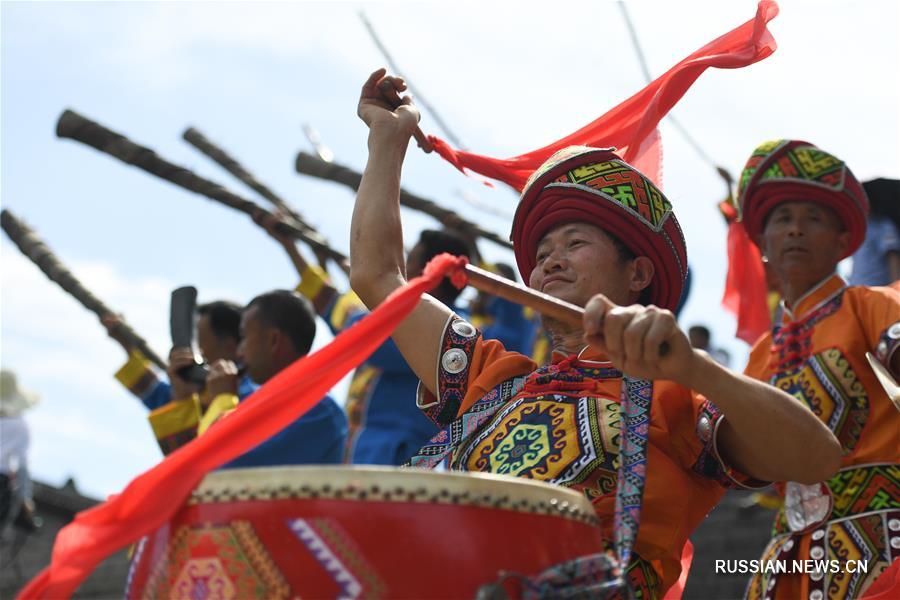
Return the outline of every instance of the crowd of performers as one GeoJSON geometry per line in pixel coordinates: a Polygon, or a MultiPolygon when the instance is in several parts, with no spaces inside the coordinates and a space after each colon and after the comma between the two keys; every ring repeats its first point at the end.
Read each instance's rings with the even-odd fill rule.
{"type": "MultiPolygon", "coordinates": [[[[682,553],[689,537],[729,488],[766,488],[772,485],[782,500],[764,559],[867,561],[866,571],[761,572],[748,577],[747,598],[806,599],[874,597],[887,584],[880,576],[895,573],[893,592],[900,592],[900,364],[900,246],[891,216],[900,202],[896,180],[877,180],[864,187],[837,154],[806,141],[781,139],[753,149],[739,180],[734,201],[723,208],[748,271],[732,281],[752,288],[756,272],[774,300],[751,296],[771,329],[756,340],[743,374],[727,368],[728,356],[707,351],[709,330],[682,331],[675,317],[688,277],[687,245],[673,207],[656,184],[612,149],[573,145],[555,152],[524,184],[510,233],[520,277],[531,288],[585,309],[580,326],[540,316],[509,300],[482,296],[468,309],[458,304],[460,291],[448,279],[423,298],[387,339],[354,373],[344,411],[327,395],[286,429],[221,468],[309,464],[374,464],[501,474],[557,484],[581,492],[594,506],[605,543],[613,551],[615,498],[621,469],[645,480],[639,530],[624,571],[634,598],[662,598],[683,573],[682,553]],[[648,405],[646,464],[628,465],[620,408],[625,399],[639,407],[648,405]],[[857,252],[851,286],[836,272],[839,262],[857,252]]],[[[296,289],[263,293],[243,307],[221,300],[200,306],[196,333],[200,354],[211,370],[204,384],[191,383],[178,374],[196,360],[190,348],[171,348],[167,378],[122,336],[115,316],[103,322],[129,355],[115,377],[148,407],[150,426],[167,454],[225,422],[243,399],[310,351],[319,317],[336,333],[354,326],[443,253],[478,260],[471,238],[449,230],[425,231],[408,253],[404,250],[399,198],[402,165],[419,117],[402,80],[379,69],[364,83],[357,112],[368,127],[368,162],[359,187],[350,227],[350,290],[338,290],[322,267],[307,262],[272,214],[255,219],[285,250],[301,279],[296,289]]],[[[513,269],[499,265],[494,269],[513,279],[513,269]]],[[[631,506],[620,507],[626,523],[631,506]]]]}
{"type": "MultiPolygon", "coordinates": [[[[508,300],[482,296],[468,309],[457,304],[460,291],[448,279],[422,300],[387,340],[354,373],[344,413],[329,396],[278,435],[222,467],[344,463],[392,465],[495,473],[550,482],[582,492],[594,505],[605,538],[612,549],[614,500],[621,447],[621,398],[652,398],[642,520],[626,575],[637,598],[660,598],[679,579],[686,540],[729,488],[765,488],[773,484],[782,499],[765,559],[868,560],[868,572],[756,573],[748,583],[747,598],[859,598],[892,561],[900,561],[900,411],[874,373],[867,353],[896,379],[900,377],[900,297],[896,232],[872,214],[869,224],[879,237],[866,236],[870,199],[847,165],[834,155],[805,141],[779,140],[757,146],[741,174],[733,209],[746,236],[759,251],[777,303],[772,303],[772,330],[756,341],[743,375],[724,366],[729,357],[699,349],[709,345],[709,330],[681,331],[674,315],[687,279],[686,243],[671,204],[656,185],[609,149],[573,146],[557,152],[530,177],[521,195],[511,234],[519,273],[529,287],[586,309],[582,327],[543,318],[508,300]],[[854,271],[875,270],[885,286],[850,285],[836,273],[839,262],[868,244],[867,259],[855,261],[854,271]],[[636,210],[632,198],[647,198],[649,210],[636,210]]],[[[411,102],[392,99],[405,88],[403,81],[377,70],[364,85],[358,113],[369,128],[369,157],[351,220],[350,290],[338,290],[322,267],[305,261],[292,237],[279,233],[277,215],[255,219],[285,250],[301,278],[296,290],[262,293],[243,308],[222,300],[200,305],[197,336],[200,353],[212,369],[204,386],[187,382],[177,373],[196,359],[189,348],[172,348],[167,378],[122,338],[129,360],[115,376],[148,407],[153,431],[166,454],[205,432],[259,386],[311,350],[317,314],[336,333],[355,324],[442,252],[477,260],[472,240],[450,230],[424,231],[408,254],[404,252],[399,200],[401,166],[419,114],[411,102]]],[[[878,180],[877,202],[900,202],[896,181],[878,180]]],[[[115,338],[117,319],[103,320],[115,338]]],[[[502,265],[495,269],[514,279],[513,270],[502,265]]]]}

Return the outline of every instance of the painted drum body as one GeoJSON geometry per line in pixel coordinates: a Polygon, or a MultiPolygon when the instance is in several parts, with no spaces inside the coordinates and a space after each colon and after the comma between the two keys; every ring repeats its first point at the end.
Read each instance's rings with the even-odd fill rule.
{"type": "Polygon", "coordinates": [[[439,473],[414,469],[349,467],[291,467],[225,470],[208,475],[170,522],[137,545],[127,583],[127,598],[282,598],[473,597],[481,586],[497,580],[500,570],[533,575],[554,564],[604,550],[592,505],[575,491],[539,482],[494,475],[439,473]]]}

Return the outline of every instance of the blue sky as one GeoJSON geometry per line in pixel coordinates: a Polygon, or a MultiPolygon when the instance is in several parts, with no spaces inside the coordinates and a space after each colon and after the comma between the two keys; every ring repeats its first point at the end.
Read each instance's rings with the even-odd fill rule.
{"type": "MultiPolygon", "coordinates": [[[[0,202],[31,225],[86,284],[144,334],[162,354],[168,350],[168,293],[181,284],[197,285],[202,301],[223,297],[245,302],[260,291],[296,285],[296,277],[283,253],[246,218],[80,144],[54,137],[56,119],[65,108],[73,109],[246,196],[266,203],[180,139],[185,127],[194,126],[227,149],[264,182],[285,197],[337,247],[346,251],[352,193],[341,187],[300,176],[292,168],[297,150],[309,150],[301,125],[313,124],[339,161],[360,169],[365,162],[365,126],[354,116],[358,89],[368,73],[384,63],[356,14],[363,7],[411,81],[420,88],[472,150],[495,156],[511,156],[539,147],[587,123],[643,86],[643,78],[615,2],[485,3],[22,3],[2,2],[0,202]]],[[[900,175],[899,6],[890,0],[842,1],[785,0],[770,27],[781,47],[772,57],[747,69],[705,72],[673,112],[716,160],[736,173],[755,144],[776,137],[805,138],[843,157],[861,178],[900,175]]],[[[111,378],[125,356],[90,315],[28,263],[4,236],[0,246],[2,273],[2,363],[44,399],[28,416],[33,432],[32,469],[37,478],[57,484],[72,475],[84,491],[103,497],[160,459],[139,403],[111,378]]],[[[711,324],[716,340],[742,364],[747,346],[733,339],[734,322],[719,306],[725,271],[725,229],[713,205],[722,195],[722,183],[670,125],[663,123],[665,189],[685,230],[696,280],[682,322],[711,324]]],[[[630,9],[653,73],[657,75],[701,45],[754,16],[755,1],[631,2],[630,9]]],[[[403,185],[449,206],[505,236],[510,223],[461,202],[461,192],[512,213],[516,196],[501,187],[491,189],[463,176],[439,159],[410,149],[403,185]]],[[[407,240],[435,222],[417,213],[404,212],[407,240]]],[[[484,242],[481,249],[490,259],[511,261],[510,253],[484,242]]],[[[426,112],[422,129],[439,133],[426,112]]]]}

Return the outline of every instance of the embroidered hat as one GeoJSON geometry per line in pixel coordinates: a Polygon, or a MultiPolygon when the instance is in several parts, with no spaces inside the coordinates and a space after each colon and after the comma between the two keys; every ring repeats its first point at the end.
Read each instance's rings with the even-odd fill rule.
{"type": "Polygon", "coordinates": [[[842,258],[852,255],[864,240],[869,203],[863,187],[843,161],[805,141],[781,139],[764,143],[756,148],[744,167],[739,180],[737,204],[741,219],[751,239],[756,243],[763,230],[767,215],[779,204],[791,201],[807,201],[819,203],[833,209],[850,234],[849,246],[842,258]]]}
{"type": "Polygon", "coordinates": [[[541,238],[556,225],[568,222],[585,222],[596,226],[618,239],[635,255],[649,257],[655,268],[654,277],[649,287],[650,303],[675,311],[681,296],[687,272],[687,261],[685,240],[670,203],[652,181],[626,163],[610,149],[579,146],[571,146],[553,154],[529,179],[524,188],[513,222],[511,237],[519,270],[524,281],[528,281],[536,263],[536,251],[541,238]]]}

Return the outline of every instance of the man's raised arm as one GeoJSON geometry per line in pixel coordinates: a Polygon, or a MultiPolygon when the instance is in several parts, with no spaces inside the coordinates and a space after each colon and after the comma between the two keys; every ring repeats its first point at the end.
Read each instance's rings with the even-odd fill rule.
{"type": "MultiPolygon", "coordinates": [[[[371,75],[363,86],[357,113],[369,128],[368,145],[369,157],[358,192],[352,218],[350,243],[351,265],[350,282],[353,289],[368,308],[373,309],[395,290],[406,283],[406,273],[399,199],[402,165],[410,138],[418,122],[419,114],[409,97],[400,98],[399,94],[407,88],[401,78],[387,76],[383,68],[371,75]]],[[[415,309],[394,331],[393,338],[407,362],[429,391],[436,393],[436,367],[443,328],[453,311],[427,294],[415,309]]]]}

